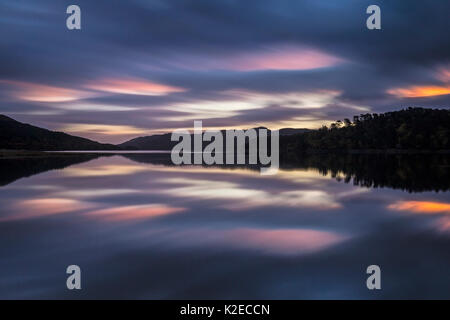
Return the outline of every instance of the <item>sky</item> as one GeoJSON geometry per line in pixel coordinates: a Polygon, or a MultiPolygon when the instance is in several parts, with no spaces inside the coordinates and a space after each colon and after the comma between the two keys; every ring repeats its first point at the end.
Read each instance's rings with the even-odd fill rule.
{"type": "Polygon", "coordinates": [[[412,106],[450,108],[450,18],[450,1],[381,1],[349,0],[334,1],[312,0],[89,0],[0,0],[0,112],[19,121],[104,142],[119,143],[135,137],[193,127],[194,120],[202,120],[204,128],[248,128],[260,126],[276,129],[285,127],[316,128],[334,121],[363,113],[377,113],[397,110],[412,106]],[[66,8],[73,3],[81,7],[81,30],[68,30],[66,26],[66,8]],[[366,9],[371,3],[381,7],[381,30],[369,30],[366,26],[366,9]]]}

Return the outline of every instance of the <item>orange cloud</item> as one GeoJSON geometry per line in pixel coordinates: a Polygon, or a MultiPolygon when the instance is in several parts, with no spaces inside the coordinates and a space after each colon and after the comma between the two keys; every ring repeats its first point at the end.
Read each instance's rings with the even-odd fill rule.
{"type": "Polygon", "coordinates": [[[147,132],[147,130],[132,126],[122,125],[113,125],[91,124],[68,124],[63,126],[61,130],[67,132],[77,134],[87,134],[89,133],[105,135],[135,135],[142,134],[147,132]]]}
{"type": "Polygon", "coordinates": [[[443,95],[450,94],[450,85],[445,86],[413,86],[406,88],[401,88],[389,89],[387,92],[398,97],[403,98],[408,98],[427,97],[443,95]]]}
{"type": "Polygon", "coordinates": [[[84,91],[51,86],[32,83],[18,81],[6,80],[0,80],[0,83],[6,84],[12,88],[12,95],[17,98],[23,100],[41,102],[63,102],[72,101],[92,96],[92,93],[84,91]]]}
{"type": "Polygon", "coordinates": [[[86,87],[90,89],[112,93],[140,95],[155,96],[165,95],[170,93],[187,91],[186,89],[178,87],[166,85],[154,82],[144,80],[136,79],[104,79],[87,84],[86,87]]]}
{"type": "Polygon", "coordinates": [[[408,211],[416,213],[436,214],[439,213],[450,213],[450,204],[446,203],[427,201],[399,201],[388,206],[389,209],[401,211],[408,211]]]}

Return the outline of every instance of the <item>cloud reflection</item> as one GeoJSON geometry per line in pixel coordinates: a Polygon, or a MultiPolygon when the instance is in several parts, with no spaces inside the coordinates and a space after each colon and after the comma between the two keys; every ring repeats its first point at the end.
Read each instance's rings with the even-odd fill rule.
{"type": "Polygon", "coordinates": [[[222,207],[232,210],[241,210],[256,207],[274,206],[289,207],[307,207],[320,210],[340,208],[340,204],[329,194],[321,190],[295,190],[276,192],[271,192],[268,190],[256,189],[245,186],[235,182],[223,181],[216,181],[186,178],[165,178],[159,180],[160,182],[180,185],[177,187],[164,189],[161,192],[178,198],[179,197],[190,199],[205,200],[224,200],[216,202],[222,207]]]}
{"type": "Polygon", "coordinates": [[[152,218],[171,214],[180,212],[186,210],[185,208],[175,207],[170,207],[163,204],[152,204],[148,205],[143,205],[123,206],[104,209],[88,212],[87,214],[91,216],[96,216],[104,218],[107,220],[116,221],[131,220],[152,218]]]}
{"type": "Polygon", "coordinates": [[[71,212],[93,208],[95,204],[72,199],[60,198],[43,198],[41,199],[35,199],[25,200],[18,202],[13,205],[14,209],[14,214],[8,215],[4,217],[0,217],[0,221],[10,221],[42,217],[52,215],[71,212]]]}
{"type": "Polygon", "coordinates": [[[309,253],[322,250],[347,240],[348,236],[333,232],[310,229],[271,229],[249,228],[224,229],[204,229],[202,228],[179,231],[175,230],[173,231],[167,230],[166,236],[168,241],[173,243],[177,246],[220,246],[230,247],[234,249],[238,248],[246,250],[256,250],[264,253],[280,255],[292,255],[309,253]]]}
{"type": "Polygon", "coordinates": [[[401,211],[408,211],[416,213],[432,214],[445,213],[450,213],[450,204],[448,203],[437,202],[429,201],[399,201],[388,206],[389,209],[401,211]]]}
{"type": "Polygon", "coordinates": [[[140,172],[147,170],[145,166],[139,165],[97,165],[99,166],[81,167],[71,167],[64,170],[64,176],[81,177],[105,176],[120,175],[128,175],[140,172]]]}

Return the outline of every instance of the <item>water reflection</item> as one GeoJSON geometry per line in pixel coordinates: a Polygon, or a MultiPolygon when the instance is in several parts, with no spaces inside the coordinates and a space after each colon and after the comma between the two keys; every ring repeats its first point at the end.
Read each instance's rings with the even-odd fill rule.
{"type": "Polygon", "coordinates": [[[290,164],[295,168],[314,168],[323,174],[330,175],[339,181],[350,182],[361,187],[380,188],[385,187],[412,192],[435,191],[446,191],[450,190],[450,155],[446,154],[411,154],[407,155],[403,154],[358,154],[340,155],[320,154],[318,155],[305,155],[286,159],[285,164],[290,164]]]}
{"type": "Polygon", "coordinates": [[[78,154],[74,155],[65,155],[45,156],[23,157],[17,157],[6,159],[0,158],[0,186],[6,185],[13,182],[18,179],[31,176],[43,172],[56,169],[62,169],[74,164],[85,162],[97,158],[99,155],[87,154],[78,154]]]}
{"type": "Polygon", "coordinates": [[[233,166],[172,166],[168,154],[92,155],[73,155],[0,160],[0,180],[4,185],[0,190],[0,268],[4,276],[0,278],[0,298],[290,298],[450,298],[448,271],[450,264],[450,219],[449,175],[448,156],[313,156],[300,159],[283,159],[279,175],[261,176],[257,167],[233,166]],[[64,288],[66,267],[71,264],[79,264],[83,271],[83,290],[75,295],[64,288]],[[375,294],[365,288],[365,268],[371,264],[381,265],[383,273],[383,290],[375,294]]]}
{"type": "Polygon", "coordinates": [[[0,221],[8,221],[24,219],[31,219],[50,215],[59,214],[86,209],[93,207],[94,205],[73,199],[55,198],[34,198],[36,199],[24,200],[13,204],[8,213],[4,214],[0,217],[0,221]]]}
{"type": "Polygon", "coordinates": [[[450,213],[450,203],[446,203],[427,201],[400,201],[392,204],[387,207],[390,209],[402,211],[407,211],[417,213],[431,214],[444,213],[450,213]]]}
{"type": "Polygon", "coordinates": [[[169,207],[165,205],[155,204],[148,205],[130,206],[125,206],[103,209],[89,212],[86,214],[93,216],[97,216],[111,220],[119,220],[117,221],[140,219],[146,219],[154,217],[157,217],[174,213],[184,211],[186,208],[179,208],[169,207]]]}

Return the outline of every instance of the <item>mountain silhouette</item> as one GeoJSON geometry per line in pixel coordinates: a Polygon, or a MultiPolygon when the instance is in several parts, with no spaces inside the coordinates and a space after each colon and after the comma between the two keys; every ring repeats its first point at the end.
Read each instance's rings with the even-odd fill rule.
{"type": "Polygon", "coordinates": [[[115,150],[119,148],[114,145],[110,144],[104,144],[87,139],[71,135],[61,132],[57,132],[22,123],[3,115],[0,115],[0,149],[27,150],[45,151],[66,150],[115,150]]]}
{"type": "MultiPolygon", "coordinates": [[[[367,152],[377,150],[383,152],[389,151],[402,152],[444,151],[449,152],[450,148],[450,110],[442,109],[414,108],[407,109],[379,114],[363,114],[354,117],[353,121],[346,119],[333,123],[328,127],[324,126],[318,130],[286,128],[279,130],[280,154],[310,152],[367,152]]],[[[117,145],[105,144],[60,132],[56,132],[19,122],[4,115],[0,115],[0,149],[47,151],[82,150],[170,150],[180,141],[171,141],[171,133],[138,137],[117,145]]],[[[226,143],[224,132],[222,129],[224,148],[226,143]]],[[[258,126],[257,131],[265,128],[258,126]]],[[[203,147],[210,143],[203,142],[203,147]]]]}
{"type": "MultiPolygon", "coordinates": [[[[171,150],[179,141],[171,141],[171,136],[170,132],[165,134],[161,134],[146,136],[135,138],[118,145],[118,147],[128,150],[171,150]]],[[[299,129],[295,128],[284,128],[279,130],[280,137],[288,136],[308,132],[311,130],[302,128],[299,129]]],[[[257,127],[259,128],[254,128],[257,132],[261,129],[267,129],[270,136],[270,130],[264,127],[257,127]]],[[[225,137],[225,130],[221,130],[223,136],[225,137]]],[[[206,145],[210,142],[204,142],[204,145],[206,145]]],[[[224,143],[227,141],[224,137],[224,143]]]]}

